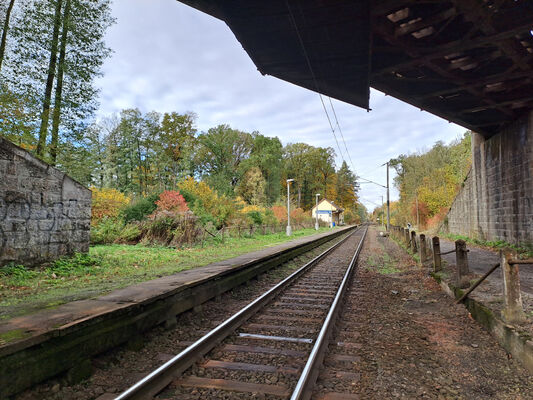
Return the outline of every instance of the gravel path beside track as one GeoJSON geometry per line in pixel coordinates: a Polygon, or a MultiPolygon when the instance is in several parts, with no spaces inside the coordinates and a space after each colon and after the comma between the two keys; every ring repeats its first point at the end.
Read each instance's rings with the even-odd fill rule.
{"type": "Polygon", "coordinates": [[[432,279],[416,266],[414,261],[390,239],[378,237],[376,228],[371,228],[368,233],[355,277],[339,322],[336,336],[330,345],[325,368],[318,380],[315,399],[341,398],[323,395],[331,392],[353,394],[342,398],[379,399],[463,399],[467,400],[504,399],[523,400],[533,398],[533,379],[517,362],[510,358],[491,336],[472,320],[463,306],[454,304],[453,300],[444,294],[432,279]]]}

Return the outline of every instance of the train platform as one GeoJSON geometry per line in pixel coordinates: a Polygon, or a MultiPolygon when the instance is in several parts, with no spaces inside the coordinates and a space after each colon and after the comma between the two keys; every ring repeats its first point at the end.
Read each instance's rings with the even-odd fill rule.
{"type": "Polygon", "coordinates": [[[5,320],[0,323],[0,398],[69,369],[88,358],[127,341],[153,326],[175,320],[175,315],[197,306],[209,299],[245,282],[254,276],[348,231],[352,227],[345,227],[328,232],[302,238],[194,269],[163,277],[114,291],[109,294],[86,300],[76,301],[32,314],[5,320]]]}

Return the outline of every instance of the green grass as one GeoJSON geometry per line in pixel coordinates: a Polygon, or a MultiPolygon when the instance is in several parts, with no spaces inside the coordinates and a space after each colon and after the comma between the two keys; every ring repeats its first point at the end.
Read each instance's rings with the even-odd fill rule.
{"type": "Polygon", "coordinates": [[[384,244],[379,243],[382,250],[379,255],[371,255],[367,258],[366,263],[369,266],[373,268],[380,274],[384,275],[397,273],[402,271],[396,267],[397,261],[389,255],[383,245],[384,244]]]}
{"type": "Polygon", "coordinates": [[[442,234],[442,237],[455,241],[461,239],[468,243],[479,246],[492,249],[493,250],[498,250],[506,248],[510,248],[515,250],[518,254],[524,258],[533,258],[533,245],[527,245],[519,246],[501,240],[495,241],[488,241],[475,238],[471,238],[467,236],[462,235],[450,234],[442,234]]]}
{"type": "MultiPolygon", "coordinates": [[[[0,320],[46,308],[54,308],[66,302],[93,297],[122,287],[205,265],[257,250],[277,245],[287,241],[317,233],[313,228],[294,231],[290,239],[283,233],[259,235],[237,238],[214,239],[206,245],[179,249],[174,248],[136,245],[98,245],[90,248],[89,254],[77,254],[73,257],[61,259],[37,269],[30,269],[23,266],[13,265],[0,268],[0,320]]],[[[326,232],[329,228],[321,228],[318,232],[326,232]]]]}

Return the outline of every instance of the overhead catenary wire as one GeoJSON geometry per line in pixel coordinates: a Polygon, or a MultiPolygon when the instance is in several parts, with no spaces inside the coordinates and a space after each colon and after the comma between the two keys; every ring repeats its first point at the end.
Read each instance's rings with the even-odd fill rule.
{"type": "Polygon", "coordinates": [[[355,172],[355,167],[350,154],[347,148],[346,142],[340,125],[337,116],[331,97],[327,97],[329,98],[329,102],[338,128],[341,135],[342,140],[351,165],[353,169],[354,174],[355,172]]]}
{"type": "Polygon", "coordinates": [[[315,87],[320,99],[323,109],[325,113],[340,154],[342,160],[345,162],[341,147],[340,146],[330,117],[323,99],[317,80],[304,44],[294,16],[290,7],[289,0],[286,0],[286,4],[289,14],[291,22],[293,25],[297,35],[299,43],[301,48],[313,80],[315,87]]]}

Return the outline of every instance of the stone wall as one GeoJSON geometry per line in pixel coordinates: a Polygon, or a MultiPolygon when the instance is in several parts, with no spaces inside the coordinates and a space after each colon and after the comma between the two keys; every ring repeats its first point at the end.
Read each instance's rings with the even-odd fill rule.
{"type": "Polygon", "coordinates": [[[490,241],[501,240],[517,244],[533,244],[533,111],[530,114],[502,131],[501,133],[486,140],[478,134],[473,134],[472,143],[472,153],[473,157],[472,168],[460,192],[452,205],[443,229],[455,233],[490,241]]]}
{"type": "Polygon", "coordinates": [[[91,192],[60,171],[35,158],[31,154],[0,137],[0,266],[12,262],[28,265],[34,265],[41,262],[52,260],[63,255],[88,251],[89,245],[91,202],[91,192]]]}

